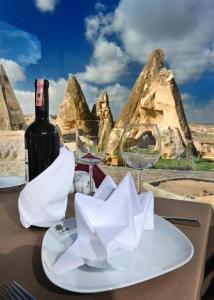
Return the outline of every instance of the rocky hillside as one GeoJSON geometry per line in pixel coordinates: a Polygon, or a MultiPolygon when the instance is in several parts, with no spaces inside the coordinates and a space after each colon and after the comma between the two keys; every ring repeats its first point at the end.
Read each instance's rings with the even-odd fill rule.
{"type": "Polygon", "coordinates": [[[109,103],[107,91],[103,91],[100,95],[93,107],[91,113],[91,117],[92,119],[104,121],[100,128],[101,129],[99,135],[100,133],[100,143],[108,143],[108,140],[111,132],[114,126],[114,123],[112,114],[109,103]]]}
{"type": "Polygon", "coordinates": [[[24,161],[24,131],[22,130],[18,130],[14,131],[10,130],[1,130],[0,133],[0,161],[24,161]]]}
{"type": "Polygon", "coordinates": [[[209,124],[210,125],[203,124],[199,124],[193,123],[195,124],[189,124],[190,129],[192,133],[192,136],[194,144],[198,152],[204,154],[202,153],[207,153],[214,154],[214,123],[213,125],[209,124]]]}
{"type": "MultiPolygon", "coordinates": [[[[109,139],[109,151],[118,149],[121,138],[121,132],[120,128],[127,122],[131,123],[154,123],[158,124],[162,139],[162,154],[169,158],[177,157],[185,148],[191,141],[199,152],[214,152],[214,125],[192,124],[188,125],[183,108],[180,92],[173,76],[173,72],[164,67],[164,53],[162,49],[156,49],[149,57],[147,62],[138,77],[129,95],[127,102],[120,114],[115,126],[113,120],[107,92],[103,90],[90,112],[86,99],[77,80],[74,75],[69,77],[67,87],[62,101],[57,116],[50,116],[50,121],[59,126],[63,134],[69,134],[74,128],[76,119],[86,120],[91,119],[109,119],[109,124],[108,128],[104,128],[102,135],[103,140],[109,139]]],[[[23,128],[34,120],[34,116],[28,115],[24,117],[21,108],[16,99],[8,78],[2,66],[0,66],[0,127],[1,147],[0,151],[1,159],[14,159],[19,158],[19,153],[15,154],[13,150],[17,142],[17,151],[20,151],[20,143],[23,142],[23,134],[17,132],[18,142],[16,140],[15,135],[9,132],[23,128]],[[11,150],[3,144],[7,145],[7,139],[11,146],[11,150]]]]}
{"type": "Polygon", "coordinates": [[[184,151],[186,145],[192,142],[191,132],[186,119],[182,103],[179,89],[176,83],[171,70],[164,69],[164,54],[162,49],[156,49],[150,56],[142,71],[139,75],[129,95],[128,100],[121,113],[115,127],[112,132],[110,138],[111,147],[116,149],[120,141],[118,137],[118,128],[123,127],[125,123],[156,123],[159,128],[162,140],[162,154],[170,158],[175,157],[184,151]]]}
{"type": "Polygon", "coordinates": [[[24,129],[26,126],[25,119],[21,108],[17,100],[7,75],[2,65],[0,65],[0,130],[17,130],[24,129]]]}
{"type": "Polygon", "coordinates": [[[75,76],[70,76],[68,80],[68,82],[65,94],[60,106],[56,121],[57,125],[61,128],[62,133],[66,133],[70,131],[75,125],[75,120],[89,120],[91,117],[89,108],[84,95],[78,82],[75,76]]]}

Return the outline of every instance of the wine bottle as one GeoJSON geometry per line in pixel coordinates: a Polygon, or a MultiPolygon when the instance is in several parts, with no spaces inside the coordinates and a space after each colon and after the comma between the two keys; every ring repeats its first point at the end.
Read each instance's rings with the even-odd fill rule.
{"type": "Polygon", "coordinates": [[[35,121],[31,124],[30,124],[25,133],[25,152],[26,176],[26,180],[30,181],[41,173],[52,164],[59,154],[60,148],[60,139],[59,134],[57,129],[54,125],[49,122],[49,97],[48,92],[49,84],[48,80],[44,79],[35,79],[35,121]]]}

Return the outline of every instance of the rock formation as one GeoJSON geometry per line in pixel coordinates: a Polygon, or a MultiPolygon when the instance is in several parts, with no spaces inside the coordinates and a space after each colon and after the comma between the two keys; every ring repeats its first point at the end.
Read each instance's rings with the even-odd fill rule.
{"type": "Polygon", "coordinates": [[[13,89],[11,85],[4,69],[2,65],[0,65],[0,130],[19,130],[25,128],[26,125],[24,116],[20,106],[13,91],[13,89]]]}
{"type": "Polygon", "coordinates": [[[209,155],[214,157],[214,125],[212,124],[199,124],[193,123],[195,124],[189,124],[192,135],[192,136],[194,143],[195,146],[197,150],[202,156],[206,153],[206,155],[209,155]]]}
{"type": "Polygon", "coordinates": [[[10,131],[12,130],[3,130],[1,131],[0,132],[0,161],[6,161],[4,160],[11,161],[22,161],[24,165],[24,130],[10,131]]]}
{"type": "Polygon", "coordinates": [[[108,119],[108,120],[112,127],[112,129],[114,125],[113,118],[109,103],[108,95],[106,91],[102,91],[95,105],[93,106],[92,111],[92,117],[94,118],[103,120],[104,119],[108,119]]]}
{"type": "Polygon", "coordinates": [[[75,125],[75,121],[79,119],[80,120],[86,120],[90,119],[90,111],[80,86],[75,76],[70,76],[68,80],[67,88],[58,113],[56,123],[60,128],[63,134],[64,133],[69,132],[75,125]]]}
{"type": "Polygon", "coordinates": [[[111,131],[114,126],[114,123],[112,114],[109,103],[107,91],[103,91],[100,95],[96,103],[93,107],[91,113],[92,119],[97,119],[103,121],[103,126],[99,128],[100,143],[102,144],[108,141],[110,134],[111,131]]]}
{"type": "Polygon", "coordinates": [[[118,128],[122,128],[126,122],[131,123],[156,123],[160,130],[162,146],[162,155],[172,158],[177,156],[184,151],[186,145],[192,142],[191,133],[186,120],[179,90],[174,78],[171,70],[164,69],[164,54],[162,49],[156,49],[150,56],[142,71],[138,77],[134,86],[129,95],[128,100],[121,113],[117,122],[116,128],[112,130],[110,139],[111,147],[116,148],[118,147],[119,140],[118,135],[116,132],[118,128]]]}

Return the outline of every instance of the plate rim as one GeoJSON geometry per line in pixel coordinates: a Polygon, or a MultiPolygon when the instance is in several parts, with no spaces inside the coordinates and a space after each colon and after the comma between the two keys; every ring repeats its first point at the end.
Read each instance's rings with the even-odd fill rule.
{"type": "Polygon", "coordinates": [[[0,176],[0,180],[2,178],[8,179],[13,178],[18,178],[23,179],[23,182],[13,185],[1,187],[0,185],[0,191],[6,191],[20,187],[26,184],[25,176],[0,176]]]}
{"type": "Polygon", "coordinates": [[[49,234],[49,230],[51,230],[57,224],[61,222],[68,221],[73,219],[77,219],[74,217],[63,220],[58,222],[47,230],[44,236],[42,241],[41,252],[41,260],[44,272],[48,279],[55,285],[67,291],[71,292],[87,294],[88,293],[95,293],[106,292],[126,287],[145,282],[149,280],[153,279],[168,273],[177,269],[188,263],[192,258],[194,254],[194,247],[190,239],[178,228],[173,224],[166,220],[162,217],[156,214],[154,214],[155,217],[160,219],[164,222],[171,226],[186,240],[190,247],[191,251],[191,253],[188,258],[187,258],[183,261],[182,262],[177,264],[172,267],[168,268],[160,274],[148,276],[141,280],[140,279],[132,281],[128,283],[123,284],[119,284],[119,285],[107,288],[106,287],[95,289],[96,288],[85,289],[73,288],[75,289],[70,289],[57,282],[53,281],[53,280],[49,275],[50,271],[49,270],[46,266],[43,256],[44,241],[47,234],[49,234]]]}

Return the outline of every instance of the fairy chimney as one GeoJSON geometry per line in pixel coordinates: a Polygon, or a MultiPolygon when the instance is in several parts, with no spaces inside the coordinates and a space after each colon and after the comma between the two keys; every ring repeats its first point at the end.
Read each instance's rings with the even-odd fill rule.
{"type": "Polygon", "coordinates": [[[162,155],[172,158],[178,156],[192,140],[191,134],[185,115],[181,99],[181,95],[178,87],[175,81],[172,71],[164,68],[164,54],[162,49],[156,49],[150,56],[148,61],[138,77],[129,95],[128,100],[123,109],[120,115],[115,128],[111,134],[110,141],[114,148],[119,140],[117,135],[113,133],[119,128],[122,128],[125,123],[156,123],[160,131],[162,146],[162,155]]]}
{"type": "Polygon", "coordinates": [[[7,75],[2,65],[0,65],[0,130],[17,130],[24,129],[26,125],[25,119],[21,108],[17,100],[7,75]]]}
{"type": "Polygon", "coordinates": [[[69,76],[68,82],[65,94],[59,109],[56,122],[60,128],[62,132],[62,133],[69,132],[70,129],[74,128],[76,119],[77,120],[86,120],[90,119],[90,111],[80,86],[75,76],[69,76]]]}
{"type": "Polygon", "coordinates": [[[102,91],[96,103],[93,107],[92,110],[91,114],[93,119],[97,119],[103,121],[105,120],[105,122],[103,122],[103,127],[99,129],[101,130],[99,132],[100,136],[100,143],[105,143],[108,141],[111,131],[114,126],[114,123],[112,114],[109,103],[108,95],[106,91],[102,91]]]}

